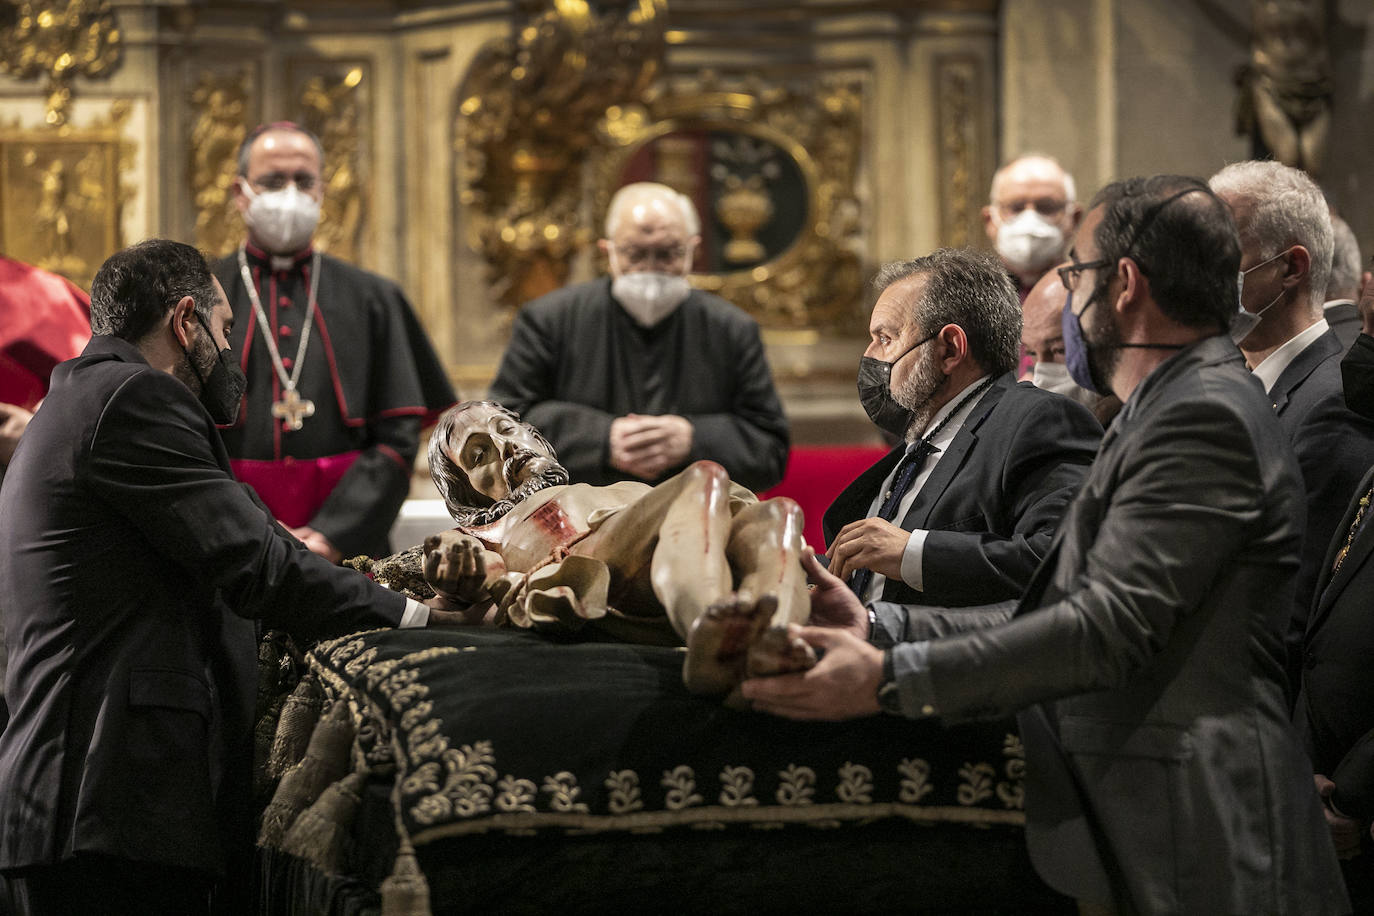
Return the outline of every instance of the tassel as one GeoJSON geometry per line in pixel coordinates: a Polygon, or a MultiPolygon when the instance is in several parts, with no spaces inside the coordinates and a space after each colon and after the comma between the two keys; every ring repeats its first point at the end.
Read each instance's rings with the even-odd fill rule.
{"type": "Polygon", "coordinates": [[[304,757],[284,774],[271,801],[264,812],[258,840],[259,845],[270,847],[279,846],[286,832],[302,811],[315,802],[326,787],[343,778],[350,769],[349,753],[354,739],[353,725],[347,703],[338,701],[314,729],[304,757]]]}
{"type": "Polygon", "coordinates": [[[397,855],[391,875],[383,881],[380,889],[382,901],[381,916],[431,916],[429,885],[419,865],[413,848],[407,839],[403,839],[402,845],[397,855]]]}
{"type": "Polygon", "coordinates": [[[317,679],[313,674],[306,674],[284,703],[275,736],[265,764],[266,775],[271,779],[278,779],[303,757],[323,706],[323,694],[317,679]]]}
{"type": "Polygon", "coordinates": [[[311,806],[302,812],[286,832],[281,843],[282,850],[309,862],[325,874],[333,876],[341,874],[353,847],[352,828],[360,802],[360,792],[366,778],[366,772],[357,771],[330,785],[311,806]]]}

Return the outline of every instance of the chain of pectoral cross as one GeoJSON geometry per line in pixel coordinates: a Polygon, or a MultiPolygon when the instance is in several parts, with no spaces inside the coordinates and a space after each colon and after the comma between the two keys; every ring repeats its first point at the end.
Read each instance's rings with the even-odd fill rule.
{"type": "Polygon", "coordinates": [[[311,264],[311,277],[306,314],[291,374],[287,373],[265,310],[248,266],[245,250],[241,245],[238,254],[240,272],[251,301],[277,377],[283,389],[282,398],[271,405],[272,417],[282,420],[286,429],[294,431],[302,428],[303,419],[315,414],[315,405],[308,399],[301,398],[296,389],[304,363],[317,304],[316,300],[320,269],[320,253],[314,252],[311,264]]]}

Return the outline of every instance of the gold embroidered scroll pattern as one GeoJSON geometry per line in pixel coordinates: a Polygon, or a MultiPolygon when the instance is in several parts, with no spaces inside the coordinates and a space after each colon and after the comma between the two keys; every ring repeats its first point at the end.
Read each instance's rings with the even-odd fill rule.
{"type": "Polygon", "coordinates": [[[498,793],[495,799],[495,806],[498,811],[532,813],[536,812],[535,801],[537,789],[533,781],[508,775],[500,780],[497,785],[498,793]]]}
{"type": "Polygon", "coordinates": [[[812,804],[814,800],[816,778],[815,771],[809,767],[800,767],[791,763],[787,769],[779,773],[780,783],[776,793],[778,803],[785,806],[799,806],[812,804]]]}
{"type": "Polygon", "coordinates": [[[703,802],[703,797],[696,793],[696,783],[693,769],[685,765],[681,765],[664,773],[660,784],[669,791],[665,794],[665,807],[670,810],[680,810],[703,802]]]}
{"type": "Polygon", "coordinates": [[[569,812],[588,813],[589,809],[587,803],[577,801],[582,789],[577,783],[576,777],[568,771],[561,771],[555,775],[544,777],[543,791],[549,795],[549,805],[552,810],[558,812],[569,812]]]}
{"type": "Polygon", "coordinates": [[[899,793],[899,801],[908,804],[917,804],[926,795],[933,791],[933,786],[930,782],[931,767],[928,762],[922,759],[904,758],[897,768],[902,777],[899,793]]]}
{"type": "Polygon", "coordinates": [[[638,777],[634,771],[627,770],[613,771],[607,776],[604,784],[608,792],[608,807],[611,813],[617,815],[630,813],[641,810],[643,806],[638,777]]]}
{"type": "Polygon", "coordinates": [[[1008,781],[997,782],[996,793],[1006,807],[1014,809],[1024,809],[1025,750],[1018,735],[1008,734],[1004,738],[1003,754],[1006,759],[1004,771],[1008,781]]]}
{"type": "Polygon", "coordinates": [[[966,763],[959,771],[959,775],[963,781],[958,787],[957,796],[959,803],[966,806],[973,806],[987,799],[992,793],[992,783],[995,772],[992,766],[984,761],[976,764],[966,763]]]}
{"type": "Polygon", "coordinates": [[[750,768],[743,766],[725,766],[719,777],[722,787],[719,799],[721,806],[733,808],[758,806],[758,799],[753,797],[754,773],[750,768]]]}
{"type": "Polygon", "coordinates": [[[841,801],[854,804],[872,804],[874,787],[872,772],[868,767],[847,761],[839,770],[840,781],[836,789],[836,794],[841,801]]]}

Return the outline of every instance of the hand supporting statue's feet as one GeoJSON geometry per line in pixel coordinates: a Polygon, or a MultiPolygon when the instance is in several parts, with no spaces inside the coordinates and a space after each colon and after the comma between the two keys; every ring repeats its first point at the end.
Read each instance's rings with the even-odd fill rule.
{"type": "Polygon", "coordinates": [[[746,676],[751,677],[770,676],[808,670],[818,662],[815,650],[800,636],[789,636],[788,628],[783,626],[773,626],[764,631],[748,649],[746,663],[746,676]]]}

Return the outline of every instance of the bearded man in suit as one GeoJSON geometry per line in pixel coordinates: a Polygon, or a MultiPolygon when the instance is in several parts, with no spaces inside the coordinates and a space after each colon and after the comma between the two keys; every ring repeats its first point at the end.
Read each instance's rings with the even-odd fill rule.
{"type": "Polygon", "coordinates": [[[1026,837],[1032,861],[1046,883],[1088,905],[1142,913],[1346,914],[1350,909],[1307,761],[1288,722],[1282,644],[1299,558],[1304,508],[1299,472],[1269,403],[1226,333],[1235,315],[1241,247],[1229,209],[1198,179],[1160,176],[1115,182],[1095,197],[1064,271],[1066,357],[1075,382],[1123,398],[1124,406],[1021,601],[952,611],[876,602],[865,609],[845,586],[813,562],[812,624],[796,634],[826,652],[807,673],[746,680],[741,691],[757,708],[793,718],[844,719],[879,712],[950,722],[1017,712],[1026,754],[1026,837]]]}

